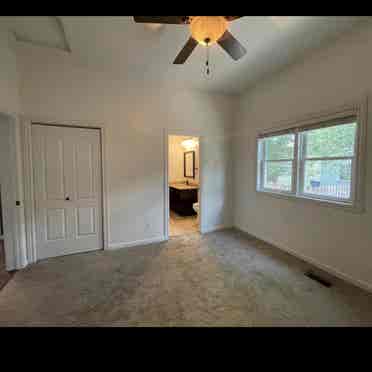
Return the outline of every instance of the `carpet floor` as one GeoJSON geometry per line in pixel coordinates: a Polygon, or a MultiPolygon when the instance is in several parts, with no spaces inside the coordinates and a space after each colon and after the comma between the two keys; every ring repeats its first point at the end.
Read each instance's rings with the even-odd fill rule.
{"type": "Polygon", "coordinates": [[[100,251],[45,260],[16,273],[13,278],[0,293],[0,326],[372,326],[372,295],[337,279],[332,280],[333,284],[329,289],[303,275],[309,265],[269,245],[235,230],[226,230],[204,235],[194,234],[170,239],[168,242],[113,251],[100,251]]]}

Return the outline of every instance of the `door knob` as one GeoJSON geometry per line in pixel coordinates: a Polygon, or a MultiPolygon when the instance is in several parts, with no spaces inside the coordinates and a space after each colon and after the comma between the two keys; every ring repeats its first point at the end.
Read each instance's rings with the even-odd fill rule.
{"type": "Polygon", "coordinates": [[[65,198],[66,201],[70,201],[70,198],[68,197],[65,198]]]}

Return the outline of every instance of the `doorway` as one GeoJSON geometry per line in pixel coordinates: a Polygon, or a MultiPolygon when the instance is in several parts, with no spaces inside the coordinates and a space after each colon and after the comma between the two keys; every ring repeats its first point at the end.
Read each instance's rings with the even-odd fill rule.
{"type": "Polygon", "coordinates": [[[100,129],[40,124],[32,124],[32,155],[34,187],[35,223],[37,259],[41,259],[103,249],[102,196],[102,170],[100,129]]]}
{"type": "Polygon", "coordinates": [[[176,135],[168,135],[168,175],[167,179],[168,197],[168,231],[169,237],[173,237],[196,233],[200,232],[200,188],[201,184],[200,171],[200,144],[199,137],[176,135]]]}

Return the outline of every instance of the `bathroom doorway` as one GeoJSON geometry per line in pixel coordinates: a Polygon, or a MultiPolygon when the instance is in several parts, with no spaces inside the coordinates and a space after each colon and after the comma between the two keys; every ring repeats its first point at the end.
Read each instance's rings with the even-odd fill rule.
{"type": "Polygon", "coordinates": [[[199,137],[179,135],[168,135],[167,190],[168,208],[168,235],[170,238],[184,235],[200,233],[200,189],[201,185],[200,170],[200,144],[199,137]]]}

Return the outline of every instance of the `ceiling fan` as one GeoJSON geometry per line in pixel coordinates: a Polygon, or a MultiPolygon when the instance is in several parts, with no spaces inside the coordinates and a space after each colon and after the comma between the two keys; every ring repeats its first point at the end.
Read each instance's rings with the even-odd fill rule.
{"type": "Polygon", "coordinates": [[[208,47],[212,44],[217,43],[230,55],[233,60],[238,60],[246,54],[246,50],[242,44],[228,31],[228,23],[244,16],[134,16],[134,21],[138,23],[172,24],[181,25],[187,25],[190,27],[191,35],[189,39],[172,64],[183,64],[191,54],[197,45],[200,44],[208,47]]]}

